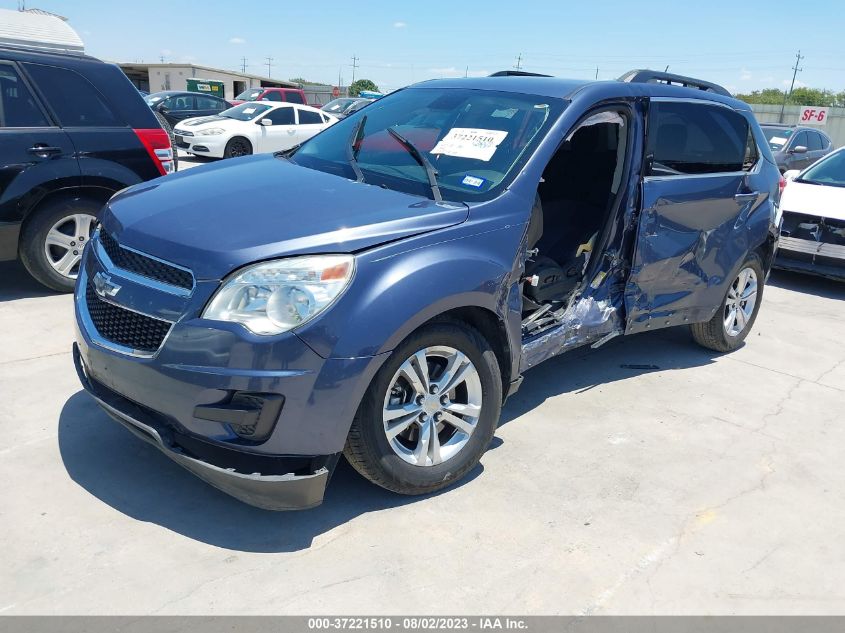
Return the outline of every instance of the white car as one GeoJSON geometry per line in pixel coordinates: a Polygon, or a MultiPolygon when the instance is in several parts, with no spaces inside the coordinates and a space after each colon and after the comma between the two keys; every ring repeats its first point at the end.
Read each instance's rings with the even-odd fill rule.
{"type": "Polygon", "coordinates": [[[840,148],[802,171],[792,170],[784,174],[786,184],[781,197],[780,208],[783,213],[783,221],[775,267],[819,275],[830,278],[845,280],[845,148],[840,148]]]}
{"type": "Polygon", "coordinates": [[[223,111],[217,115],[188,119],[177,124],[174,129],[175,143],[178,148],[196,155],[223,158],[227,158],[259,153],[268,153],[290,149],[310,138],[337,121],[336,117],[309,106],[280,102],[248,102],[223,111]]]}

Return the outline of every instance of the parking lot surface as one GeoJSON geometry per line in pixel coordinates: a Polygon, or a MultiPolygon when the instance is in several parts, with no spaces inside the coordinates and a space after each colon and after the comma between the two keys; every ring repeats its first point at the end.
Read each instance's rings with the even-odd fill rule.
{"type": "Polygon", "coordinates": [[[697,347],[682,328],[614,340],[600,350],[577,350],[528,372],[522,390],[506,404],[495,442],[471,477],[453,489],[424,498],[402,498],[368,484],[344,463],[337,471],[321,508],[297,513],[271,513],[248,507],[209,487],[111,421],[81,390],[71,362],[72,297],[45,293],[14,263],[0,263],[0,395],[3,567],[0,583],[0,612],[8,614],[438,614],[525,613],[752,614],[845,612],[845,495],[843,474],[845,367],[845,284],[774,272],[755,329],[742,349],[724,357],[697,347]]]}

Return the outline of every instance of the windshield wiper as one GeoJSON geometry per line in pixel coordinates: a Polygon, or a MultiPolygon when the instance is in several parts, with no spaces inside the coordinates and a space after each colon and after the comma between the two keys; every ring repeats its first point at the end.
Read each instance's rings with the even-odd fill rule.
{"type": "Polygon", "coordinates": [[[365,124],[368,117],[366,115],[361,118],[351,134],[347,144],[346,151],[347,159],[355,174],[357,182],[361,183],[365,182],[364,176],[357,160],[357,155],[360,150],[360,143],[363,138],[365,124]]]}
{"type": "Polygon", "coordinates": [[[400,143],[425,170],[432,193],[435,202],[442,202],[442,197],[437,181],[438,172],[426,157],[420,151],[416,146],[402,136],[392,127],[388,127],[387,132],[400,143]]]}

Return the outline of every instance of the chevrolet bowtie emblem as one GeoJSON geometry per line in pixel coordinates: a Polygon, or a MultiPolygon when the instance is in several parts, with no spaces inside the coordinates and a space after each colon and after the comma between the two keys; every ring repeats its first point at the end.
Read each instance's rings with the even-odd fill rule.
{"type": "Polygon", "coordinates": [[[103,298],[110,297],[115,297],[122,287],[112,282],[110,277],[106,273],[99,272],[94,275],[93,281],[94,289],[97,295],[103,298]]]}

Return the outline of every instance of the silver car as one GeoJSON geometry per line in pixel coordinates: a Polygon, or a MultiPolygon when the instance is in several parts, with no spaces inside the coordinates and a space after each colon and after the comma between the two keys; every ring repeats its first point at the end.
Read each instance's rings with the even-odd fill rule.
{"type": "Polygon", "coordinates": [[[775,124],[760,124],[773,153],[778,167],[782,173],[789,170],[802,170],[833,151],[834,147],[830,138],[823,132],[814,128],[803,126],[794,126],[775,124]]]}

